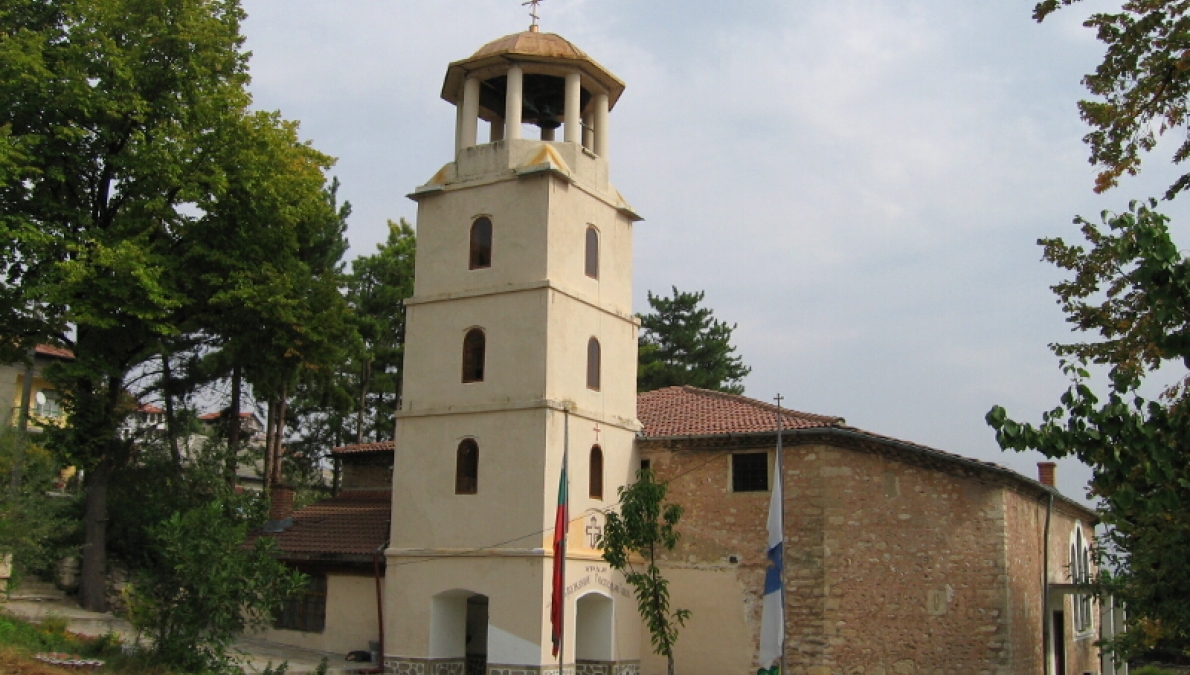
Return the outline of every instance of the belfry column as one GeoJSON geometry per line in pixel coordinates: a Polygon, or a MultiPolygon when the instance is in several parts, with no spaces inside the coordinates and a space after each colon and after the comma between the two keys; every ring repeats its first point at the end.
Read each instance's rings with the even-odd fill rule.
{"type": "Polygon", "coordinates": [[[521,130],[523,95],[523,70],[518,66],[514,65],[508,69],[507,78],[505,119],[505,127],[504,138],[512,140],[521,138],[521,130]]]}
{"type": "Polygon", "coordinates": [[[565,126],[564,141],[570,143],[581,143],[581,127],[582,123],[580,110],[581,104],[581,76],[577,71],[566,74],[565,83],[564,116],[565,126]]]}
{"type": "Polygon", "coordinates": [[[608,131],[609,109],[609,100],[607,94],[597,94],[594,99],[595,106],[594,123],[594,153],[606,161],[608,153],[608,131]]]}
{"type": "Polygon", "coordinates": [[[478,79],[469,77],[465,79],[460,133],[459,135],[461,147],[465,149],[476,145],[479,104],[479,93],[480,83],[478,79]]]}

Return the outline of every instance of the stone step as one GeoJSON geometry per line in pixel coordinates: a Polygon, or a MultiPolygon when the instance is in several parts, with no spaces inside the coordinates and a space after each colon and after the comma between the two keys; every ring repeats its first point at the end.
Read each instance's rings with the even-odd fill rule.
{"type": "Polygon", "coordinates": [[[12,590],[9,595],[9,600],[14,601],[57,601],[65,598],[66,594],[55,587],[52,583],[26,579],[21,582],[20,586],[12,590]]]}

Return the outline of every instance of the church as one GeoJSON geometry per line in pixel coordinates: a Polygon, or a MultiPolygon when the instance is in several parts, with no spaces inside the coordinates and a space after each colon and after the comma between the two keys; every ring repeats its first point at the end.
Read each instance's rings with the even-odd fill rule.
{"type": "Polygon", "coordinates": [[[1093,644],[1111,617],[1080,592],[1096,515],[1054,489],[1051,466],[1036,480],[990,464],[849,427],[838,417],[788,411],[741,396],[678,387],[636,395],[637,321],[632,310],[632,236],[640,217],[611,183],[611,113],[626,87],[613,73],[559,35],[539,31],[535,21],[528,31],[497,39],[448,67],[441,94],[457,115],[453,158],[409,196],[418,204],[415,289],[407,304],[406,366],[395,443],[335,450],[345,463],[369,458],[346,475],[371,477],[331,501],[273,516],[283,555],[313,575],[317,587],[294,624],[270,631],[268,638],[346,652],[374,641],[385,672],[403,675],[660,675],[666,660],[653,654],[631,590],[603,560],[597,544],[605,510],[615,507],[618,490],[646,466],[670,484],[670,498],[685,507],[680,545],[665,563],[674,606],[694,611],[677,642],[677,671],[685,675],[751,675],[756,669],[766,544],[765,518],[774,481],[783,481],[785,523],[785,661],[788,674],[814,675],[1113,673],[1093,644]],[[554,656],[551,631],[554,526],[563,475],[569,508],[560,654],[554,656]],[[773,475],[779,446],[785,475],[773,475]]]}

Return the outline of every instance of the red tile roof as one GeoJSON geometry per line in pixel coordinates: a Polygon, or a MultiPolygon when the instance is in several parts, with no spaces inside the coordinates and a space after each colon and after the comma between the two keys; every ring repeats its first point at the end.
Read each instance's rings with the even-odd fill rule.
{"type": "Polygon", "coordinates": [[[391,489],[346,491],[335,497],[318,502],[293,513],[293,525],[273,536],[283,554],[298,556],[337,555],[370,555],[388,540],[391,509],[391,489]]]}
{"type": "MultiPolygon", "coordinates": [[[[678,386],[642,393],[637,396],[637,415],[643,427],[642,434],[646,437],[694,436],[718,434],[738,434],[776,432],[776,406],[742,396],[707,390],[689,386],[678,386]]],[[[843,418],[804,413],[782,408],[783,429],[804,429],[841,426],[844,422],[843,418]]]]}
{"type": "Polygon", "coordinates": [[[164,410],[153,405],[149,404],[140,404],[137,408],[137,412],[147,414],[160,414],[164,413],[164,410]]]}
{"type": "Polygon", "coordinates": [[[74,352],[68,349],[42,344],[35,346],[35,353],[39,355],[72,360],[75,358],[74,352]]]}
{"type": "Polygon", "coordinates": [[[382,442],[378,442],[348,445],[332,448],[332,455],[346,455],[387,452],[395,452],[395,445],[394,441],[386,441],[382,442]]]}
{"type": "MultiPolygon", "coordinates": [[[[222,410],[217,412],[209,413],[199,416],[198,419],[206,421],[212,421],[220,419],[223,414],[222,410]]],[[[254,415],[254,413],[250,411],[246,412],[242,412],[238,415],[242,418],[248,418],[254,415]]]]}

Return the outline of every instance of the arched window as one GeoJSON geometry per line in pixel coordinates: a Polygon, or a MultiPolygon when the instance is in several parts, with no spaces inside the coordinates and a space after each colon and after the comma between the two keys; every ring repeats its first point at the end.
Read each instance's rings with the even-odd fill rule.
{"type": "Polygon", "coordinates": [[[585,255],[585,272],[588,277],[598,279],[599,275],[599,238],[597,230],[593,227],[589,227],[586,232],[585,255]]]}
{"type": "Polygon", "coordinates": [[[455,494],[477,494],[479,449],[475,440],[468,438],[459,443],[456,455],[456,475],[455,494]]]}
{"type": "Polygon", "coordinates": [[[478,269],[490,267],[492,258],[492,221],[486,217],[480,217],[473,222],[470,233],[470,248],[469,269],[478,269]]]}
{"type": "Polygon", "coordinates": [[[482,382],[484,378],[486,339],[484,331],[479,328],[472,328],[466,334],[463,346],[463,363],[462,382],[466,383],[475,382],[482,382]]]}
{"type": "Polygon", "coordinates": [[[589,497],[593,499],[603,500],[603,454],[599,445],[595,445],[591,447],[589,462],[589,497]]]}
{"type": "Polygon", "coordinates": [[[589,339],[587,351],[587,388],[598,391],[601,385],[601,350],[599,342],[595,337],[589,339]]]}
{"type": "MultiPolygon", "coordinates": [[[[1083,535],[1081,525],[1076,525],[1071,537],[1070,550],[1070,572],[1071,582],[1078,585],[1091,584],[1090,563],[1090,547],[1083,535]]],[[[1074,629],[1076,633],[1084,633],[1092,630],[1092,618],[1091,595],[1084,593],[1072,595],[1074,607],[1074,629]]]]}

